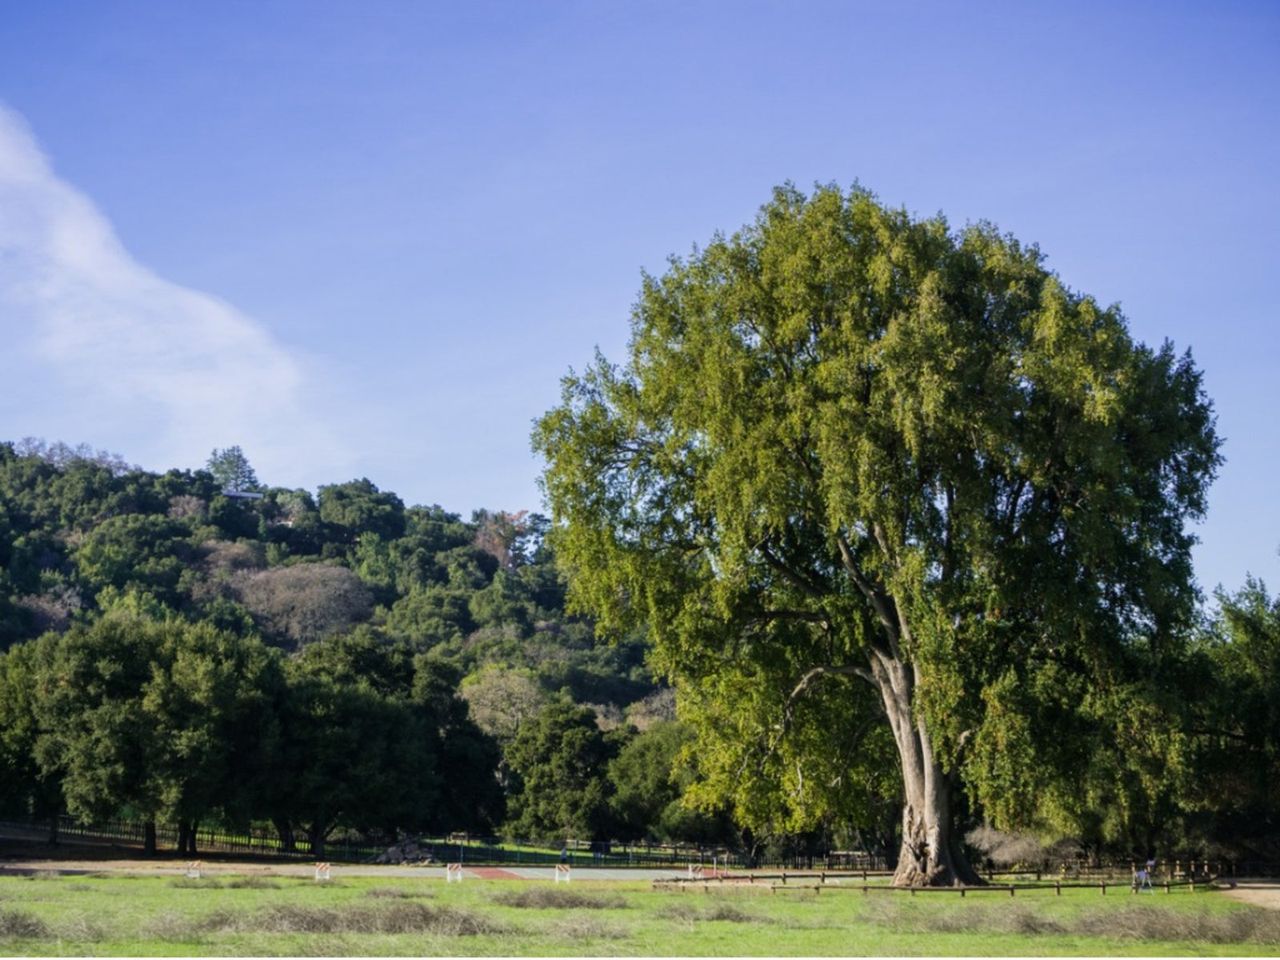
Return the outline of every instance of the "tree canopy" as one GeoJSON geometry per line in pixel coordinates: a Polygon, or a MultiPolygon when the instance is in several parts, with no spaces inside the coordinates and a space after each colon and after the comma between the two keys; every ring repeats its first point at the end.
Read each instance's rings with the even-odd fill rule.
{"type": "Polygon", "coordinates": [[[735,709],[742,717],[734,737],[699,722],[699,749],[724,794],[743,789],[739,772],[757,773],[735,812],[747,823],[818,816],[832,803],[831,786],[859,781],[857,758],[877,749],[867,719],[883,724],[896,747],[903,804],[898,882],[950,883],[971,876],[952,831],[957,803],[973,800],[1011,822],[1034,823],[1044,804],[1071,789],[1073,756],[1054,731],[1094,730],[1116,718],[1113,701],[1081,692],[1114,690],[1163,654],[1193,614],[1196,599],[1185,520],[1200,516],[1219,455],[1211,408],[1190,355],[1134,342],[1120,311],[1073,291],[1045,267],[1041,253],[983,223],[954,232],[942,217],[920,220],[882,205],[867,191],[783,187],[750,225],[645,278],[634,313],[628,360],[619,367],[600,357],[584,374],[566,377],[562,403],[538,421],[533,441],[548,463],[542,480],[552,511],[551,543],[569,574],[571,603],[611,632],[646,623],[661,667],[675,680],[695,722],[735,709]],[[833,763],[832,743],[867,739],[853,759],[833,763]],[[1029,787],[1011,790],[1007,767],[1016,763],[1029,787]]]}
{"type": "Polygon", "coordinates": [[[256,474],[247,457],[237,444],[224,449],[213,449],[205,467],[223,490],[229,492],[250,492],[258,490],[260,485],[256,474]]]}

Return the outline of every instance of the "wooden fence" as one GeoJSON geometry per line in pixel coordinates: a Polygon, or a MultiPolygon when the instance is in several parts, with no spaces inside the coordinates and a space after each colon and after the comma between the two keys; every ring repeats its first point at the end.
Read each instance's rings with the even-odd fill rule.
{"type": "MultiPolygon", "coordinates": [[[[871,878],[886,880],[893,875],[888,872],[861,871],[847,872],[787,872],[775,873],[753,872],[736,874],[726,871],[712,875],[702,874],[685,878],[661,879],[652,882],[653,888],[682,891],[699,890],[706,893],[714,889],[756,889],[773,893],[781,891],[835,891],[871,893],[941,894],[952,893],[964,898],[969,894],[1006,894],[1013,898],[1018,891],[1052,893],[1060,897],[1063,890],[1078,889],[1097,890],[1100,895],[1138,893],[1139,887],[1132,876],[1125,880],[1105,879],[1095,881],[1054,881],[1014,883],[992,883],[971,886],[899,887],[886,882],[872,883],[871,878]]],[[[1202,889],[1217,882],[1217,877],[1187,875],[1181,879],[1153,879],[1150,892],[1162,891],[1165,895],[1184,888],[1191,892],[1199,885],[1202,889]]]]}

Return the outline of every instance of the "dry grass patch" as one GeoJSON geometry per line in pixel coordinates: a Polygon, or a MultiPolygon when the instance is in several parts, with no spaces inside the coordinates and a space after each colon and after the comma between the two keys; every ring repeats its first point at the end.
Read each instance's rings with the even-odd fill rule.
{"type": "Polygon", "coordinates": [[[144,873],[135,873],[127,871],[113,871],[104,870],[87,873],[83,875],[87,879],[91,879],[121,881],[131,881],[151,879],[151,877],[144,873]]]}
{"type": "Polygon", "coordinates": [[[150,919],[143,928],[143,932],[146,938],[167,941],[190,941],[198,938],[195,926],[190,918],[184,915],[172,912],[164,912],[150,919]]]}
{"type": "Polygon", "coordinates": [[[102,940],[106,938],[106,933],[103,928],[96,920],[85,914],[75,914],[60,918],[55,931],[58,938],[75,942],[93,942],[102,940]]]}
{"type": "Polygon", "coordinates": [[[401,902],[383,906],[316,907],[297,905],[278,905],[251,913],[218,911],[188,926],[189,930],[199,933],[224,933],[395,934],[429,934],[441,936],[469,936],[507,932],[506,926],[470,912],[451,908],[439,908],[412,902],[401,902]]]}
{"type": "Polygon", "coordinates": [[[882,901],[867,904],[862,916],[869,921],[903,933],[994,933],[1024,935],[1082,935],[1133,941],[1185,941],[1207,943],[1280,943],[1280,914],[1248,909],[1218,912],[1133,906],[1110,910],[1090,910],[1074,917],[1054,917],[1025,904],[1011,904],[1007,906],[968,906],[928,912],[912,910],[905,904],[882,901]]]}
{"type": "Polygon", "coordinates": [[[40,919],[22,911],[10,910],[0,910],[0,939],[18,939],[22,938],[35,939],[47,938],[50,934],[48,926],[40,919]]]}
{"type": "Polygon", "coordinates": [[[997,933],[1030,935],[1035,934],[1061,934],[1072,932],[1066,922],[1047,916],[1023,904],[1012,904],[1006,907],[972,906],[925,911],[912,910],[906,904],[888,901],[874,901],[866,905],[863,917],[868,921],[905,933],[997,933]]]}
{"type": "Polygon", "coordinates": [[[558,938],[579,942],[589,940],[614,940],[627,938],[631,933],[631,929],[623,925],[607,923],[593,916],[573,916],[558,920],[547,928],[548,932],[558,938]]]}
{"type": "Polygon", "coordinates": [[[494,902],[510,907],[525,908],[566,909],[619,909],[627,906],[627,901],[621,896],[589,893],[573,890],[542,887],[534,887],[529,889],[500,893],[493,898],[494,902]]]}
{"type": "Polygon", "coordinates": [[[434,894],[426,890],[416,890],[397,888],[382,887],[369,889],[366,893],[367,897],[378,899],[420,899],[433,897],[434,894]]]}
{"type": "Polygon", "coordinates": [[[255,875],[235,876],[227,882],[226,887],[230,889],[279,889],[282,885],[274,879],[255,875]]]}
{"type": "Polygon", "coordinates": [[[198,878],[182,877],[170,881],[169,886],[181,889],[220,889],[224,886],[220,880],[213,878],[198,878]]]}
{"type": "Polygon", "coordinates": [[[697,906],[687,903],[678,903],[663,911],[664,916],[690,923],[709,921],[720,921],[742,923],[772,923],[771,919],[748,913],[731,903],[723,901],[705,906],[697,906]]]}
{"type": "Polygon", "coordinates": [[[1137,907],[1128,907],[1113,911],[1092,911],[1080,917],[1073,932],[1127,940],[1184,940],[1209,943],[1253,943],[1280,944],[1280,914],[1257,909],[1243,909],[1226,912],[1154,910],[1137,907]]]}

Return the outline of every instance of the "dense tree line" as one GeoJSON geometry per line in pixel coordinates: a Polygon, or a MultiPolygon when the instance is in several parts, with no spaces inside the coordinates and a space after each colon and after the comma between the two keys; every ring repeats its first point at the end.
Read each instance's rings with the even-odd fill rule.
{"type": "MultiPolygon", "coordinates": [[[[650,673],[648,641],[640,626],[608,645],[593,642],[593,622],[565,613],[565,581],[539,516],[481,511],[466,520],[439,507],[410,507],[365,479],[305,492],[262,486],[234,491],[206,470],[147,473],[101,451],[29,442],[0,449],[0,816],[118,818],[177,826],[181,846],[193,852],[198,825],[272,826],[286,845],[305,836],[319,853],[335,832],[389,841],[408,833],[464,830],[557,841],[567,837],[692,841],[760,854],[860,847],[893,856],[901,839],[902,796],[896,751],[872,702],[852,725],[842,684],[816,685],[819,697],[788,699],[794,685],[761,682],[770,672],[747,659],[680,690],[682,718],[676,720],[674,692],[650,673]]],[[[988,789],[957,794],[957,826],[965,833],[986,822],[1047,841],[1064,837],[1094,852],[1139,852],[1155,848],[1276,858],[1280,825],[1280,601],[1252,579],[1236,593],[1219,593],[1214,609],[1161,638],[1158,658],[1139,645],[1115,664],[1113,688],[1091,688],[1062,673],[1002,688],[988,703],[1011,720],[1059,710],[1054,724],[1023,725],[982,755],[988,789]],[[1058,733],[1035,748],[1059,750],[1076,777],[1070,792],[1041,783],[1023,738],[1046,730],[1058,733]]]]}
{"type": "Polygon", "coordinates": [[[181,846],[192,850],[198,824],[273,825],[286,845],[304,835],[318,852],[335,830],[390,840],[403,833],[502,830],[539,838],[628,836],[673,839],[706,835],[702,818],[646,816],[631,797],[672,805],[680,793],[670,777],[683,729],[675,722],[670,697],[650,675],[639,636],[612,647],[593,644],[590,623],[563,614],[563,582],[542,540],[546,522],[538,516],[480,511],[467,521],[438,507],[412,507],[365,479],[304,491],[262,486],[239,447],[214,452],[207,470],[148,473],[100,451],[29,441],[0,445],[0,710],[0,811],[48,818],[62,811],[86,820],[122,816],[177,825],[181,846]],[[637,765],[635,747],[647,744],[652,762],[637,765]]]}

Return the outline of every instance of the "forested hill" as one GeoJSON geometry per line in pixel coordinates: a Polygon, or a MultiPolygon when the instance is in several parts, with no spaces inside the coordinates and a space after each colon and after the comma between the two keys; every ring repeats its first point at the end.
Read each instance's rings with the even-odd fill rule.
{"type": "Polygon", "coordinates": [[[646,670],[643,640],[597,646],[589,623],[564,615],[564,585],[542,540],[546,521],[537,514],[477,511],[468,520],[439,506],[410,506],[365,478],[320,487],[318,494],[260,484],[239,448],[215,452],[207,469],[147,473],[109,454],[26,441],[0,444],[0,650],[0,800],[10,812],[64,809],[83,817],[123,815],[185,823],[211,819],[276,823],[283,836],[298,828],[320,837],[338,827],[379,830],[508,828],[523,835],[653,834],[652,821],[673,798],[659,789],[642,812],[627,808],[607,768],[645,729],[668,744],[658,752],[669,762],[681,740],[672,734],[672,698],[646,670]],[[562,779],[558,788],[579,794],[558,808],[534,809],[522,789],[575,726],[581,729],[582,783],[562,779]],[[306,794],[312,776],[330,792],[306,794]]]}
{"type": "Polygon", "coordinates": [[[436,505],[406,507],[399,497],[364,478],[321,487],[317,497],[306,491],[262,486],[231,496],[208,470],[153,473],[131,468],[119,458],[28,443],[27,456],[0,444],[0,644],[5,647],[52,629],[60,632],[119,603],[169,611],[241,634],[253,634],[290,653],[331,635],[366,626],[382,638],[406,641],[471,674],[484,667],[525,668],[543,689],[618,711],[653,691],[639,642],[612,648],[593,645],[589,625],[563,616],[564,586],[540,541],[546,521],[536,514],[477,511],[467,520],[436,505]]]}

